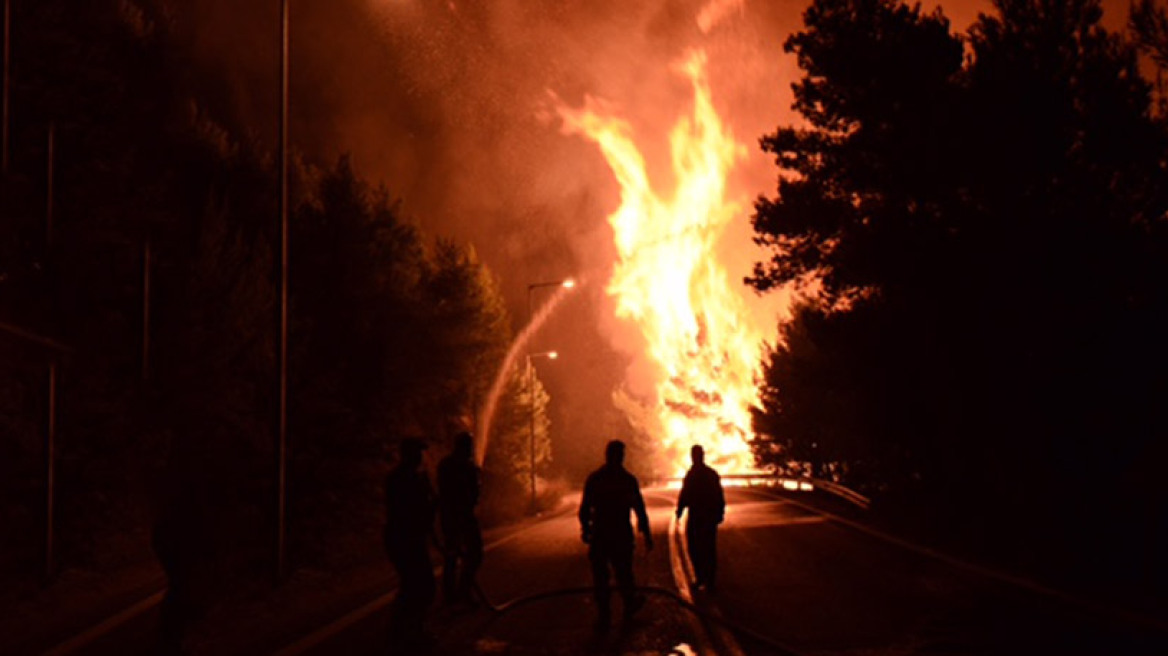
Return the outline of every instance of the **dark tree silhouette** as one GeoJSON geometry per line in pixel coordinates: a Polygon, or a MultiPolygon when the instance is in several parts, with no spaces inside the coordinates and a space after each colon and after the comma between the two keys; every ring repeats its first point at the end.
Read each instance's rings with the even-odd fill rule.
{"type": "Polygon", "coordinates": [[[429,243],[416,225],[404,219],[384,189],[372,189],[355,173],[348,158],[343,156],[332,169],[325,171],[294,220],[293,307],[293,411],[291,429],[296,435],[293,502],[299,505],[293,530],[307,560],[316,564],[330,564],[330,559],[352,562],[354,550],[378,551],[381,471],[377,465],[401,435],[424,435],[440,444],[460,428],[470,428],[510,340],[509,326],[495,281],[470,248],[444,239],[429,243]]]}
{"type": "MultiPolygon", "coordinates": [[[[229,73],[198,62],[189,8],[164,0],[95,3],[13,2],[11,167],[0,180],[0,321],[55,338],[70,347],[66,357],[5,332],[0,341],[5,363],[0,369],[0,519],[9,530],[0,531],[0,605],[36,591],[40,581],[45,490],[44,437],[48,360],[59,356],[55,507],[55,567],[114,574],[157,557],[182,591],[172,633],[190,628],[189,618],[244,590],[261,590],[271,582],[275,511],[274,427],[276,415],[276,190],[270,126],[236,107],[229,73]],[[150,366],[142,377],[144,261],[145,243],[151,243],[150,366]],[[54,133],[54,213],[51,233],[46,218],[49,124],[54,133]]],[[[380,563],[381,487],[386,454],[401,435],[425,434],[438,442],[449,436],[452,425],[469,428],[512,335],[494,277],[467,245],[429,239],[382,190],[371,187],[345,159],[324,166],[292,153],[291,370],[288,564],[343,567],[370,557],[380,563]]]]}
{"type": "Polygon", "coordinates": [[[783,127],[761,141],[782,169],[776,197],[759,199],[753,219],[757,242],[768,253],[747,282],[762,292],[782,284],[819,280],[814,304],[802,310],[769,357],[763,407],[756,414],[757,454],[775,461],[788,446],[796,456],[813,441],[843,463],[879,464],[879,482],[936,504],[976,535],[1019,534],[1054,544],[1076,564],[1104,554],[1110,564],[1126,562],[1127,574],[1157,568],[1146,538],[1165,539],[1165,486],[1154,483],[1168,425],[1156,409],[1168,386],[1168,349],[1160,336],[1168,327],[1168,178],[1164,175],[1168,133],[1151,109],[1150,85],[1140,74],[1133,40],[1102,28],[1097,1],[1002,0],[965,35],[952,35],[944,17],[887,0],[820,0],[807,9],[804,29],[785,42],[806,74],[795,87],[795,107],[809,122],[806,128],[783,127]]]}
{"type": "Polygon", "coordinates": [[[1160,69],[1168,68],[1168,13],[1163,5],[1159,6],[1152,0],[1140,0],[1131,4],[1131,13],[1129,17],[1129,26],[1135,34],[1141,47],[1148,52],[1160,69]]]}

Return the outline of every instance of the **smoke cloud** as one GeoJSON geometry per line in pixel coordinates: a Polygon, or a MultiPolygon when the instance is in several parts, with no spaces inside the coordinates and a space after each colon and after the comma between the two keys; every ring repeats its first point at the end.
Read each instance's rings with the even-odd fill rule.
{"type": "MultiPolygon", "coordinates": [[[[688,0],[563,2],[559,0],[291,0],[291,137],[294,147],[312,161],[327,163],[348,151],[361,174],[383,184],[428,232],[472,243],[499,278],[517,325],[526,322],[528,297],[537,306],[547,299],[527,285],[572,276],[586,282],[532,340],[532,349],[557,349],[563,357],[539,372],[551,393],[557,462],[568,472],[580,473],[599,462],[601,445],[621,430],[620,413],[613,408],[613,391],[623,386],[640,393],[650,377],[638,333],[613,319],[613,305],[603,292],[616,255],[606,217],[618,204],[618,187],[597,149],[580,137],[564,134],[552,106],[555,97],[570,106],[581,106],[586,95],[608,103],[631,124],[659,189],[672,186],[667,139],[670,127],[692,102],[690,85],[673,67],[690,48],[705,49],[714,103],[735,136],[751,153],[729,185],[743,202],[742,217],[726,234],[721,258],[735,278],[745,275],[756,255],[749,241],[750,200],[774,190],[775,166],[756,148],[757,138],[782,123],[792,123],[790,83],[798,76],[794,60],[781,51],[785,37],[800,28],[805,1],[688,0]]],[[[222,112],[258,129],[257,139],[274,141],[279,3],[275,1],[202,0],[180,12],[191,27],[187,36],[201,68],[215,73],[222,112]]],[[[945,2],[956,29],[963,29],[988,5],[985,1],[945,2]]],[[[752,304],[762,325],[774,325],[784,299],[766,298],[752,304]]]]}

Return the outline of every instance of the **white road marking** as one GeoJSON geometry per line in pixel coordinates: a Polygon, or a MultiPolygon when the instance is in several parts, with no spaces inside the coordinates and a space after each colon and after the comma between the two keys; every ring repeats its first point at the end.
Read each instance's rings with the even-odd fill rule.
{"type": "Polygon", "coordinates": [[[752,528],[809,524],[818,524],[828,522],[828,518],[816,515],[793,517],[768,517],[762,516],[744,517],[740,515],[728,522],[723,526],[738,528],[752,528]]]}
{"type": "MultiPolygon", "coordinates": [[[[389,605],[396,598],[396,589],[373,600],[286,646],[274,652],[274,656],[298,656],[316,647],[341,632],[389,605]]],[[[484,553],[514,540],[520,536],[544,524],[544,521],[536,521],[524,527],[484,545],[484,553]]],[[[441,579],[442,565],[434,567],[435,578],[441,579]]],[[[556,519],[562,513],[553,513],[544,520],[556,519]]]]}
{"type": "MultiPolygon", "coordinates": [[[[775,499],[782,502],[792,504],[837,523],[886,542],[934,559],[959,569],[962,569],[1024,589],[1036,594],[1097,615],[1130,624],[1154,628],[1160,631],[1168,630],[1168,622],[1134,612],[1105,605],[1062,591],[1051,588],[1032,580],[966,561],[904,539],[899,538],[874,528],[839,516],[792,499],[775,499]]],[[[761,490],[751,490],[756,494],[768,494],[761,490]]]]}
{"type": "Polygon", "coordinates": [[[161,602],[165,594],[165,590],[153,594],[116,614],[46,651],[43,656],[60,656],[77,650],[161,602]]]}
{"type": "MultiPolygon", "coordinates": [[[[687,548],[679,530],[680,521],[672,514],[669,529],[671,565],[675,582],[683,599],[702,608],[714,618],[719,619],[723,616],[717,605],[711,599],[703,599],[700,604],[695,601],[689,585],[689,578],[693,571],[687,548]]],[[[715,622],[709,629],[717,633],[718,642],[732,656],[745,656],[732,633],[719,622],[715,622]]],[[[711,645],[700,645],[706,649],[699,650],[703,653],[717,654],[711,645]]]]}

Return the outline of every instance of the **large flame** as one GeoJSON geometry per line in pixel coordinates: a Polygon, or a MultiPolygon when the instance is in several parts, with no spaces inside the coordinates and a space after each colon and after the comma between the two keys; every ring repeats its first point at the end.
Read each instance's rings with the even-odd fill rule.
{"type": "Polygon", "coordinates": [[[607,292],[615,299],[617,316],[634,322],[644,335],[653,361],[660,366],[653,411],[671,473],[680,474],[687,465],[690,445],[702,444],[708,461],[726,473],[754,470],[747,439],[750,432],[749,407],[757,402],[756,376],[760,361],[762,337],[746,307],[741,283],[733,284],[725,268],[716,260],[716,246],[726,224],[743,213],[743,203],[727,199],[727,175],[746,152],[715,113],[705,73],[706,54],[695,50],[677,68],[693,83],[693,113],[679,117],[669,136],[676,187],[670,197],[659,196],[651,185],[643,156],[626,121],[608,114],[600,103],[588,97],[582,109],[559,108],[566,130],[584,135],[598,145],[621,186],[621,205],[608,219],[614,231],[618,258],[607,292]]]}

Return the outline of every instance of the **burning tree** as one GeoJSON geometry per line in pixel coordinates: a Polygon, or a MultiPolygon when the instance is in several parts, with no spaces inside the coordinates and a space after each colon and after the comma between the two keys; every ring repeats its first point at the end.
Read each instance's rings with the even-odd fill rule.
{"type": "Polygon", "coordinates": [[[704,443],[709,463],[735,471],[753,469],[748,444],[749,408],[756,400],[755,382],[762,339],[760,330],[752,324],[743,299],[721,263],[712,255],[724,229],[741,207],[728,197],[727,176],[745,151],[716,113],[705,74],[706,55],[694,50],[676,68],[692,83],[693,113],[679,118],[670,134],[673,172],[677,181],[670,197],[655,189],[629,123],[610,114],[599,100],[587,99],[583,108],[559,107],[566,131],[583,135],[597,144],[621,186],[621,206],[609,216],[619,257],[606,291],[615,299],[617,316],[634,323],[646,339],[650,355],[659,371],[654,396],[643,409],[626,393],[616,399],[644,431],[660,441],[667,474],[677,475],[685,470],[689,446],[704,443]]]}

